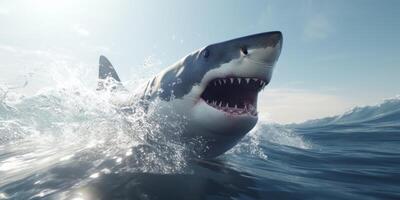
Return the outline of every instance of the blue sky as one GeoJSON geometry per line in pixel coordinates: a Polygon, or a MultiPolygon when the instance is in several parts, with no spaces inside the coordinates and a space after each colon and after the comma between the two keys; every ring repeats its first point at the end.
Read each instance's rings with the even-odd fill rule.
{"type": "MultiPolygon", "coordinates": [[[[271,83],[268,88],[261,96],[261,110],[265,118],[279,122],[296,122],[340,113],[356,105],[372,104],[399,94],[400,56],[400,1],[392,0],[380,1],[376,0],[330,1],[286,1],[282,0],[270,1],[153,1],[129,1],[31,0],[0,0],[0,84],[15,84],[28,74],[32,77],[29,86],[20,92],[31,93],[51,83],[43,80],[42,74],[47,70],[63,65],[69,68],[85,68],[95,73],[99,55],[103,54],[110,58],[124,80],[146,78],[191,52],[205,45],[254,33],[277,30],[283,31],[284,36],[284,46],[271,83]]],[[[93,78],[87,77],[89,85],[95,85],[95,74],[93,78]]]]}

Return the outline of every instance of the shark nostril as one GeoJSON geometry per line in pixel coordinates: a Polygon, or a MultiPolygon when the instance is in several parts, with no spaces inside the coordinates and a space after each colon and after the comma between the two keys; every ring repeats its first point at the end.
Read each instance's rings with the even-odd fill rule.
{"type": "Polygon", "coordinates": [[[241,51],[245,56],[246,54],[247,56],[248,52],[246,47],[242,47],[241,50],[241,51]]]}

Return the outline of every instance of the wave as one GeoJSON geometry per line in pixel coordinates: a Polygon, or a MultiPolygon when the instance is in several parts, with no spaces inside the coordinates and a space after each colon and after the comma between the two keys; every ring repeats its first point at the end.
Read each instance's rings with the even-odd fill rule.
{"type": "Polygon", "coordinates": [[[270,148],[285,146],[297,149],[312,149],[312,143],[308,141],[298,134],[292,129],[279,124],[276,124],[264,121],[260,121],[253,129],[250,133],[249,133],[234,147],[226,153],[227,156],[242,157],[249,157],[256,158],[262,160],[268,160],[268,155],[267,153],[270,148]]]}
{"type": "Polygon", "coordinates": [[[313,127],[333,125],[340,125],[363,124],[376,124],[374,125],[383,124],[394,124],[400,122],[400,95],[393,98],[387,99],[380,103],[376,105],[369,106],[355,107],[344,113],[340,115],[329,117],[319,119],[309,120],[305,122],[297,124],[290,124],[289,127],[313,127]]]}
{"type": "MultiPolygon", "coordinates": [[[[134,115],[128,117],[119,112],[110,101],[110,94],[97,92],[91,89],[75,88],[51,88],[43,90],[32,96],[23,96],[12,91],[2,90],[0,94],[5,98],[0,99],[0,177],[0,187],[16,181],[31,177],[35,174],[42,174],[44,179],[55,174],[45,174],[44,171],[53,170],[62,167],[84,162],[87,168],[78,169],[80,177],[76,177],[77,182],[71,180],[70,184],[90,180],[109,171],[133,171],[165,174],[172,173],[179,173],[186,165],[183,147],[177,142],[160,133],[158,124],[163,123],[172,126],[180,127],[161,119],[156,122],[144,119],[142,113],[138,112],[134,115]]],[[[113,98],[126,98],[126,94],[113,94],[113,98]]]]}

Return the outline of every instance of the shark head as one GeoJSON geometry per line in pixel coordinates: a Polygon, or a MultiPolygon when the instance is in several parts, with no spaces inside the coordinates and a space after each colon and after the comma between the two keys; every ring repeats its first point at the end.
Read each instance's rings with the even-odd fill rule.
{"type": "Polygon", "coordinates": [[[176,105],[182,108],[180,113],[184,113],[188,119],[187,134],[189,138],[201,138],[206,147],[201,148],[200,153],[206,157],[213,157],[223,153],[232,147],[247,133],[254,127],[258,119],[257,103],[258,99],[258,93],[270,82],[273,70],[281,52],[282,44],[282,32],[267,32],[209,45],[187,56],[162,73],[160,81],[161,92],[159,97],[169,100],[172,96],[179,101],[176,105]]]}

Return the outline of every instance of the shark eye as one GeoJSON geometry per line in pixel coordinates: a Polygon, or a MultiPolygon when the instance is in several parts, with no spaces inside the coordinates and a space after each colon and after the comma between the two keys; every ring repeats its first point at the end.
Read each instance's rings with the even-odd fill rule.
{"type": "Polygon", "coordinates": [[[241,50],[241,52],[245,55],[249,54],[248,53],[248,51],[246,47],[242,47],[241,50]]]}
{"type": "Polygon", "coordinates": [[[209,50],[207,49],[206,48],[203,52],[203,56],[204,58],[208,58],[210,54],[209,50]]]}

